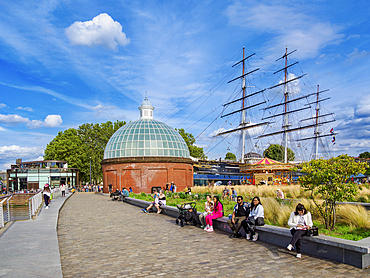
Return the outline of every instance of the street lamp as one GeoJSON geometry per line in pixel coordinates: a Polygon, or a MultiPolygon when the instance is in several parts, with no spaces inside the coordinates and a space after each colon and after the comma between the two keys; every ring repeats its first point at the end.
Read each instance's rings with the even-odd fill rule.
{"type": "Polygon", "coordinates": [[[91,156],[90,158],[90,186],[91,184],[91,156]]]}

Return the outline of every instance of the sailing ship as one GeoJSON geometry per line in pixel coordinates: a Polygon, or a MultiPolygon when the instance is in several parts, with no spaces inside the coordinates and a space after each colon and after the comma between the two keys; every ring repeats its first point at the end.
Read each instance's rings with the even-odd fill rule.
{"type": "Polygon", "coordinates": [[[232,66],[241,66],[242,74],[228,82],[241,81],[240,96],[224,104],[224,112],[220,118],[227,118],[240,113],[240,123],[238,127],[219,132],[216,136],[228,135],[236,132],[240,132],[241,150],[241,162],[244,163],[246,141],[250,141],[251,151],[255,151],[259,144],[265,149],[273,142],[282,144],[284,150],[283,159],[284,164],[289,162],[288,156],[289,146],[297,152],[301,151],[303,157],[313,159],[331,155],[327,145],[322,139],[326,137],[331,137],[335,140],[335,130],[325,127],[330,123],[335,122],[334,113],[323,112],[322,102],[330,99],[330,97],[322,98],[322,94],[329,90],[319,90],[318,84],[315,91],[303,89],[299,81],[307,75],[306,73],[295,74],[292,69],[298,66],[299,61],[290,62],[290,58],[297,50],[289,51],[287,47],[284,54],[275,62],[283,62],[283,66],[271,72],[272,76],[283,75],[274,79],[275,83],[262,89],[255,85],[250,77],[257,73],[262,68],[257,68],[246,71],[246,62],[254,57],[255,53],[245,56],[245,50],[243,46],[243,58],[232,66]],[[308,140],[314,140],[313,150],[299,149],[308,140]],[[240,102],[240,109],[228,112],[228,107],[240,102]],[[253,115],[258,116],[251,120],[253,115]]]}

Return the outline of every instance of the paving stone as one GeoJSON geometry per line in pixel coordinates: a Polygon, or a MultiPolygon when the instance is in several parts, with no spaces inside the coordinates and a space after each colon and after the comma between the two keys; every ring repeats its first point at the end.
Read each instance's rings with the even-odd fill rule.
{"type": "Polygon", "coordinates": [[[172,218],[164,215],[142,213],[139,208],[122,202],[112,202],[110,198],[96,194],[77,193],[67,201],[60,213],[58,225],[58,237],[63,276],[68,277],[226,277],[327,277],[370,277],[370,269],[363,270],[347,265],[303,254],[301,259],[295,258],[294,254],[275,246],[262,242],[253,242],[242,239],[230,239],[226,233],[219,231],[208,233],[198,228],[191,226],[179,227],[172,218]]]}

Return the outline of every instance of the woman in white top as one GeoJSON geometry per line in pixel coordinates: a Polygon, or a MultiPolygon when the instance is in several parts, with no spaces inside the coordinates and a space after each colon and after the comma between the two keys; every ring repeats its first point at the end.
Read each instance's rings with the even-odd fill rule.
{"type": "Polygon", "coordinates": [[[242,221],[242,225],[246,233],[246,239],[249,240],[252,238],[253,242],[258,240],[258,233],[255,232],[255,229],[257,218],[264,218],[264,209],[260,201],[260,198],[256,196],[257,197],[254,197],[252,201],[250,213],[248,218],[242,221]]]}
{"type": "Polygon", "coordinates": [[[48,209],[48,206],[50,201],[51,191],[49,185],[50,184],[46,184],[44,187],[43,191],[43,195],[45,204],[45,209],[48,209]]]}
{"type": "Polygon", "coordinates": [[[292,239],[287,247],[288,250],[292,250],[294,245],[295,245],[297,252],[297,258],[301,258],[301,244],[300,240],[302,236],[306,234],[306,230],[311,228],[313,225],[312,220],[311,213],[307,211],[303,204],[299,203],[296,207],[296,211],[292,212],[288,221],[288,225],[290,226],[290,230],[292,235],[292,239]]]}

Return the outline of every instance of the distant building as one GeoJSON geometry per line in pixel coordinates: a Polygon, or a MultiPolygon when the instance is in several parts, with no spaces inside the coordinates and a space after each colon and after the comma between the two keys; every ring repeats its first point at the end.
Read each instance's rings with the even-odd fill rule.
{"type": "Polygon", "coordinates": [[[246,164],[253,164],[259,161],[263,158],[263,156],[257,153],[253,152],[249,152],[244,155],[244,160],[246,164]]]}
{"type": "Polygon", "coordinates": [[[6,180],[6,171],[2,171],[1,173],[0,171],[0,175],[1,179],[0,180],[4,180],[2,181],[6,180]]]}
{"type": "Polygon", "coordinates": [[[11,169],[7,170],[6,180],[8,181],[7,186],[7,190],[18,191],[27,189],[29,190],[33,189],[35,190],[44,188],[45,184],[50,184],[51,186],[58,187],[62,183],[74,186],[78,184],[79,175],[77,168],[68,168],[68,165],[66,161],[47,160],[41,161],[22,162],[21,158],[16,160],[16,165],[11,165],[11,169]]]}
{"type": "Polygon", "coordinates": [[[113,134],[106,146],[102,163],[103,179],[103,184],[104,192],[108,192],[108,185],[112,184],[113,190],[132,187],[134,193],[143,192],[150,193],[152,187],[165,187],[166,183],[171,183],[172,181],[176,184],[178,193],[193,184],[193,162],[190,156],[189,150],[185,142],[179,133],[167,124],[153,119],[153,112],[154,108],[146,97],[139,108],[140,112],[140,119],[136,121],[124,125],[113,134]]]}

